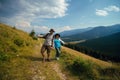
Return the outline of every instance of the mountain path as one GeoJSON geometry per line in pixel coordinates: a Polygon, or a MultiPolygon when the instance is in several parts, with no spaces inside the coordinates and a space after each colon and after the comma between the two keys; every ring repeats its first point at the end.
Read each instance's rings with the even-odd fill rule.
{"type": "MultiPolygon", "coordinates": [[[[55,60],[53,60],[50,62],[42,62],[42,57],[40,53],[40,49],[42,45],[41,44],[39,45],[35,45],[35,50],[34,48],[35,52],[35,55],[34,53],[32,57],[33,57],[36,59],[32,61],[32,66],[31,64],[30,70],[32,71],[33,75],[31,77],[32,80],[53,80],[49,77],[54,77],[54,80],[67,80],[67,78],[65,74],[63,73],[62,72],[60,68],[60,67],[59,63],[55,60]]],[[[51,58],[52,60],[52,57],[51,58]]]]}
{"type": "MultiPolygon", "coordinates": [[[[42,45],[41,42],[39,45],[35,45],[35,53],[31,56],[35,58],[33,59],[32,64],[31,66],[30,69],[32,71],[33,75],[31,76],[31,80],[69,80],[68,76],[65,75],[62,71],[60,67],[60,65],[56,59],[55,61],[53,54],[51,57],[52,61],[48,62],[42,62],[42,57],[40,53],[40,49],[42,45]]],[[[81,56],[86,59],[89,60],[93,61],[94,62],[99,65],[104,65],[104,67],[112,66],[112,63],[107,62],[91,57],[87,55],[83,54],[82,53],[66,47],[62,47],[62,50],[65,51],[70,54],[76,56],[81,56]]]]}
{"type": "Polygon", "coordinates": [[[59,74],[60,79],[62,80],[66,80],[67,79],[66,75],[62,73],[59,67],[59,64],[55,63],[56,64],[51,64],[51,67],[52,65],[54,72],[55,70],[58,76],[59,74]]]}

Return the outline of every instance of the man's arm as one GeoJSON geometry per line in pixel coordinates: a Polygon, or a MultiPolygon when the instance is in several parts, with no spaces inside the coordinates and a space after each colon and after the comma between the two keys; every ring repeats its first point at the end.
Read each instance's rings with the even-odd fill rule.
{"type": "Polygon", "coordinates": [[[41,38],[45,38],[45,40],[48,35],[48,33],[45,35],[39,35],[36,37],[41,38]]]}
{"type": "Polygon", "coordinates": [[[38,38],[43,38],[43,35],[37,35],[38,38]]]}

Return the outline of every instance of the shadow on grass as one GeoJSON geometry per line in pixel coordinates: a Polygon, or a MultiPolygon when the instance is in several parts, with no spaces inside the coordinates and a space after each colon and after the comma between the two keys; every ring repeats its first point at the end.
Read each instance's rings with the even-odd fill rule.
{"type": "MultiPolygon", "coordinates": [[[[23,58],[33,61],[43,61],[43,58],[41,57],[27,56],[20,56],[18,57],[23,58]]],[[[51,57],[50,61],[54,61],[56,59],[52,58],[51,57]]]]}

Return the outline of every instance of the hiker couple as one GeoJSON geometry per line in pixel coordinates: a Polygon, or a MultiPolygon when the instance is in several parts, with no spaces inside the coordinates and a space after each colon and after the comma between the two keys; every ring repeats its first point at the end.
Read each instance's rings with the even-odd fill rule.
{"type": "Polygon", "coordinates": [[[43,37],[45,40],[43,44],[41,49],[41,53],[43,57],[43,62],[47,61],[45,60],[50,61],[50,52],[52,48],[53,50],[53,46],[54,47],[56,51],[56,55],[55,56],[58,61],[60,56],[61,50],[60,51],[61,47],[61,44],[65,44],[64,43],[60,38],[60,34],[55,34],[54,36],[54,31],[55,33],[54,29],[50,29],[49,32],[50,33],[48,33],[44,36],[43,37]],[[45,51],[47,51],[47,60],[45,57],[45,53],[44,55],[45,51]]]}

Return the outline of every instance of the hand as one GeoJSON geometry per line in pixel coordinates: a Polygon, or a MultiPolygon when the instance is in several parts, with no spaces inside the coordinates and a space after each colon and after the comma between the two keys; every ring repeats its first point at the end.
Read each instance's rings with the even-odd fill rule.
{"type": "Polygon", "coordinates": [[[54,47],[50,47],[50,49],[54,50],[54,47]]]}

